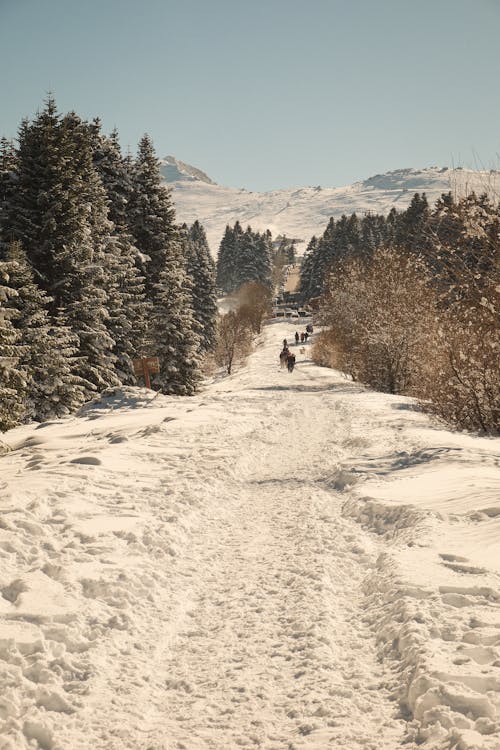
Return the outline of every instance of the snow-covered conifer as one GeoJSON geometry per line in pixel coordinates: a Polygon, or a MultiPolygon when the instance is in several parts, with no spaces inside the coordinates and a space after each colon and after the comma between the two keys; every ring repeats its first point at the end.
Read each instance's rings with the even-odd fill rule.
{"type": "Polygon", "coordinates": [[[299,292],[302,300],[306,301],[315,296],[314,292],[313,277],[315,252],[317,248],[318,240],[314,235],[308,245],[304,254],[300,272],[300,283],[299,292]]]}
{"type": "Polygon", "coordinates": [[[151,332],[154,348],[154,352],[159,359],[160,373],[154,377],[153,386],[166,394],[193,395],[200,380],[200,337],[197,332],[198,326],[191,306],[192,294],[191,282],[184,268],[180,249],[170,246],[170,253],[155,289],[155,302],[151,322],[151,332]]]}
{"type": "Polygon", "coordinates": [[[35,284],[32,271],[20,243],[11,243],[7,251],[5,264],[9,277],[9,285],[17,294],[13,296],[5,303],[7,308],[14,310],[13,324],[18,332],[22,351],[19,362],[27,376],[25,417],[41,421],[50,418],[63,416],[78,407],[84,401],[85,384],[74,372],[78,339],[65,325],[51,323],[47,309],[50,298],[35,284]]]}
{"type": "Polygon", "coordinates": [[[161,176],[159,162],[155,154],[152,142],[148,135],[144,135],[139,144],[137,158],[132,166],[132,191],[128,211],[129,226],[140,255],[140,268],[145,281],[146,298],[150,301],[154,301],[161,274],[165,269],[171,246],[177,242],[178,236],[175,224],[175,215],[170,190],[165,187],[161,176]]]}
{"type": "Polygon", "coordinates": [[[0,431],[5,431],[15,426],[25,414],[26,383],[26,373],[20,365],[23,349],[20,343],[20,334],[15,328],[12,321],[15,311],[8,308],[9,300],[17,294],[9,285],[8,264],[0,260],[0,431]]]}
{"type": "Polygon", "coordinates": [[[2,137],[0,140],[0,259],[1,259],[9,243],[10,230],[9,225],[12,210],[11,205],[16,183],[16,164],[17,158],[15,148],[13,143],[2,137]]]}
{"type": "Polygon", "coordinates": [[[193,310],[195,318],[199,325],[201,351],[213,350],[216,342],[216,331],[217,309],[215,281],[215,266],[208,245],[205,232],[201,224],[196,220],[186,234],[187,247],[185,252],[187,263],[187,272],[191,279],[192,287],[193,310]]]}
{"type": "Polygon", "coordinates": [[[241,227],[237,221],[234,229],[227,225],[219,247],[216,268],[216,283],[218,288],[224,293],[231,293],[236,287],[237,238],[241,233],[241,227]],[[238,236],[236,233],[236,227],[238,227],[238,236]]]}
{"type": "Polygon", "coordinates": [[[101,133],[98,121],[94,121],[92,129],[94,138],[93,159],[106,193],[108,206],[108,217],[112,223],[108,257],[109,270],[106,289],[108,297],[107,307],[109,314],[108,329],[115,343],[113,351],[116,357],[116,370],[121,383],[134,384],[136,381],[133,370],[132,359],[137,356],[143,340],[146,311],[144,291],[144,280],[137,265],[138,253],[128,226],[128,211],[132,190],[132,179],[121,153],[116,131],[108,138],[101,133]]]}

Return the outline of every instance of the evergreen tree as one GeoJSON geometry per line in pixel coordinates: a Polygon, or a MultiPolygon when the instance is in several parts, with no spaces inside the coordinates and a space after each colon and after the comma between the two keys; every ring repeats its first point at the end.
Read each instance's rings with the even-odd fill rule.
{"type": "Polygon", "coordinates": [[[241,237],[237,247],[236,288],[240,287],[244,284],[258,279],[259,275],[259,262],[256,236],[249,225],[241,237]]]}
{"type": "Polygon", "coordinates": [[[154,349],[160,364],[160,373],[154,377],[153,385],[165,394],[188,395],[194,394],[200,378],[199,370],[200,360],[200,337],[196,330],[197,326],[191,304],[192,287],[183,268],[179,252],[170,254],[155,290],[156,303],[152,317],[152,330],[154,349]]]}
{"type": "Polygon", "coordinates": [[[10,229],[9,225],[11,213],[11,205],[16,183],[16,171],[17,157],[13,142],[1,137],[0,142],[0,258],[1,260],[10,241],[10,229]]]}
{"type": "Polygon", "coordinates": [[[235,232],[228,224],[219,247],[216,268],[216,280],[217,288],[224,293],[231,293],[236,287],[235,280],[236,258],[236,241],[235,232]]]}
{"type": "Polygon", "coordinates": [[[359,221],[359,243],[358,254],[364,257],[372,257],[378,247],[380,247],[383,243],[380,231],[379,218],[378,216],[372,214],[368,214],[359,221]]]}
{"type": "Polygon", "coordinates": [[[310,292],[312,297],[317,297],[322,293],[326,274],[332,263],[335,255],[336,225],[335,220],[331,217],[326,228],[324,233],[318,242],[313,256],[311,276],[311,283],[310,292]]]}
{"type": "Polygon", "coordinates": [[[396,244],[413,251],[417,250],[423,235],[423,231],[429,219],[429,205],[425,193],[421,194],[416,193],[407,209],[398,215],[395,227],[395,240],[396,244]]]}
{"type": "Polygon", "coordinates": [[[70,413],[84,401],[85,384],[74,372],[78,340],[64,325],[51,325],[47,309],[50,299],[34,282],[32,270],[19,243],[12,243],[7,250],[5,266],[9,275],[9,286],[18,293],[7,301],[6,307],[15,311],[13,324],[19,334],[19,341],[22,347],[22,352],[19,362],[27,376],[25,417],[41,421],[70,413]]]}
{"type": "Polygon", "coordinates": [[[187,271],[192,283],[193,310],[195,318],[199,325],[201,351],[208,351],[214,348],[216,341],[216,331],[217,307],[215,281],[215,266],[208,245],[204,229],[199,222],[195,221],[186,235],[186,243],[187,271]]]}
{"type": "Polygon", "coordinates": [[[299,291],[301,299],[305,302],[315,296],[314,291],[313,275],[315,254],[317,249],[318,239],[313,235],[305,251],[300,273],[300,284],[299,291]]]}
{"type": "Polygon", "coordinates": [[[256,235],[258,260],[257,277],[253,280],[271,288],[272,286],[272,242],[268,232],[256,235]]]}
{"type": "Polygon", "coordinates": [[[32,123],[23,121],[19,134],[18,165],[18,184],[10,206],[9,227],[13,238],[21,242],[29,260],[35,271],[37,283],[52,297],[52,307],[54,311],[72,297],[74,284],[78,284],[77,278],[80,265],[91,257],[87,223],[89,206],[81,200],[83,187],[77,166],[80,156],[62,124],[53,99],[49,97],[43,110],[32,123]]]}
{"type": "Polygon", "coordinates": [[[68,113],[63,119],[61,127],[67,140],[78,151],[78,159],[74,167],[76,175],[83,183],[79,200],[87,205],[87,214],[83,229],[84,251],[82,261],[74,271],[75,276],[69,297],[65,299],[63,305],[68,323],[79,340],[79,362],[77,374],[92,385],[92,389],[98,391],[121,383],[115,371],[116,357],[114,353],[115,343],[110,333],[110,288],[114,286],[114,277],[119,260],[116,243],[111,235],[112,226],[107,217],[107,202],[106,193],[93,162],[93,139],[90,127],[74,113],[68,113]]]}
{"type": "Polygon", "coordinates": [[[199,377],[199,356],[200,338],[198,334],[198,325],[193,312],[193,289],[186,270],[187,260],[184,256],[180,233],[174,223],[175,217],[170,191],[163,185],[159,165],[149,136],[145,135],[139,145],[138,156],[132,167],[133,186],[129,212],[129,224],[136,245],[140,253],[140,263],[145,282],[147,301],[147,322],[144,328],[143,353],[156,354],[160,359],[160,374],[154,378],[153,384],[164,393],[187,395],[194,393],[199,377]]]}
{"type": "Polygon", "coordinates": [[[9,276],[7,263],[0,261],[0,432],[10,429],[16,425],[24,415],[25,411],[26,385],[26,373],[19,364],[23,353],[19,333],[15,328],[12,321],[14,311],[8,308],[9,300],[16,296],[16,291],[9,286],[9,276]]]}
{"type": "Polygon", "coordinates": [[[101,134],[99,121],[94,121],[92,131],[94,140],[93,159],[106,193],[108,205],[108,216],[112,224],[110,241],[109,266],[106,289],[108,297],[107,308],[109,313],[108,330],[115,343],[113,351],[116,358],[116,370],[121,383],[134,384],[136,380],[133,370],[132,359],[137,356],[144,338],[144,331],[146,312],[146,304],[144,294],[144,280],[137,265],[138,253],[128,226],[128,209],[132,192],[132,179],[124,159],[121,154],[116,130],[109,139],[101,134]]]}
{"type": "Polygon", "coordinates": [[[217,264],[217,285],[223,292],[230,293],[235,291],[244,284],[255,281],[272,287],[272,243],[270,233],[259,233],[253,232],[250,226],[244,232],[237,220],[232,230],[228,225],[219,248],[217,264]]]}
{"type": "Polygon", "coordinates": [[[57,113],[54,100],[49,98],[44,109],[32,123],[24,122],[20,130],[17,169],[17,187],[10,205],[9,226],[14,238],[21,242],[35,275],[35,281],[50,297],[49,310],[53,323],[60,309],[64,310],[68,324],[79,340],[78,374],[92,386],[87,395],[95,389],[118,383],[114,370],[112,348],[114,344],[106,329],[108,319],[106,287],[110,266],[110,224],[107,219],[106,196],[92,161],[92,140],[89,126],[72,112],[62,118],[57,113]]]}
{"type": "Polygon", "coordinates": [[[151,139],[148,135],[144,135],[139,144],[138,155],[132,167],[132,192],[129,203],[128,216],[129,227],[139,252],[139,262],[141,273],[145,280],[146,299],[154,305],[154,299],[159,287],[160,277],[165,269],[171,246],[178,241],[177,231],[174,221],[175,216],[170,190],[164,186],[161,175],[159,161],[156,157],[151,139]]]}

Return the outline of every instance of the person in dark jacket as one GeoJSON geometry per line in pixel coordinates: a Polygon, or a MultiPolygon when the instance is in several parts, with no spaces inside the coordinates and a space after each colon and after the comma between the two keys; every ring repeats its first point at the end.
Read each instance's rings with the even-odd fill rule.
{"type": "Polygon", "coordinates": [[[296,330],[295,335],[295,341],[296,345],[298,345],[300,337],[298,332],[296,330]]]}
{"type": "Polygon", "coordinates": [[[288,372],[292,373],[295,365],[295,363],[296,359],[294,354],[290,352],[288,355],[287,360],[287,366],[288,372]]]}

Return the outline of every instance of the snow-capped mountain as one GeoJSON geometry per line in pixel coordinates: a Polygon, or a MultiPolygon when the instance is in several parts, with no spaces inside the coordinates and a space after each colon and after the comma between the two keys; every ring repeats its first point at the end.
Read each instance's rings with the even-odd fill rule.
{"type": "Polygon", "coordinates": [[[175,182],[190,182],[199,181],[211,185],[217,184],[209,178],[204,172],[171,156],[167,156],[161,161],[161,172],[167,183],[175,182]]]}
{"type": "Polygon", "coordinates": [[[198,219],[205,228],[212,253],[216,253],[226,225],[239,220],[243,226],[250,224],[253,229],[263,231],[269,228],[274,236],[281,234],[303,241],[297,246],[301,253],[312,236],[322,234],[330,217],[339,217],[343,214],[374,212],[386,214],[394,207],[399,210],[406,208],[415,192],[425,192],[431,204],[444,192],[452,191],[459,195],[473,191],[500,194],[500,171],[479,171],[444,167],[412,168],[400,169],[377,175],[351,185],[340,187],[309,187],[284,189],[261,193],[218,185],[203,172],[170,156],[161,161],[161,170],[166,182],[172,187],[178,220],[189,224],[198,219]]]}

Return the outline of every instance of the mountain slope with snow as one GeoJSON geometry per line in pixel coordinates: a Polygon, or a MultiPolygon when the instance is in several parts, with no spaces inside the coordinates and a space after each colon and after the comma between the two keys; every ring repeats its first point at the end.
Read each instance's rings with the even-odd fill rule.
{"type": "Polygon", "coordinates": [[[283,338],[293,339],[296,321],[270,323],[246,366],[231,376],[210,382],[195,397],[167,397],[139,388],[111,389],[69,418],[16,428],[1,437],[13,450],[0,458],[0,750],[136,750],[141,749],[232,750],[238,748],[317,750],[342,747],[348,750],[445,750],[498,750],[500,743],[500,471],[500,440],[453,433],[430,421],[410,398],[376,393],[308,359],[310,344],[296,348],[298,363],[292,375],[277,368],[277,357],[283,338]]]}
{"type": "Polygon", "coordinates": [[[178,220],[190,224],[197,218],[205,228],[212,253],[216,253],[226,225],[239,220],[243,226],[250,224],[254,230],[271,230],[274,236],[281,234],[303,241],[298,246],[301,253],[312,236],[322,234],[330,217],[339,218],[342,214],[374,212],[386,214],[393,208],[401,210],[408,206],[415,192],[425,192],[431,204],[443,193],[451,190],[459,195],[473,191],[494,193],[498,197],[500,193],[500,172],[432,167],[421,169],[402,169],[371,177],[363,181],[337,188],[309,187],[279,190],[262,193],[221,186],[213,182],[203,172],[199,179],[195,168],[167,156],[161,163],[161,169],[167,183],[172,187],[178,220]],[[172,168],[172,161],[183,166],[181,170],[172,168]]]}

